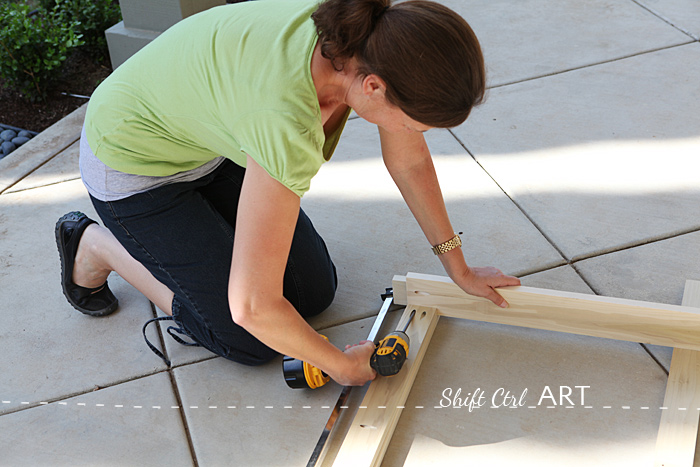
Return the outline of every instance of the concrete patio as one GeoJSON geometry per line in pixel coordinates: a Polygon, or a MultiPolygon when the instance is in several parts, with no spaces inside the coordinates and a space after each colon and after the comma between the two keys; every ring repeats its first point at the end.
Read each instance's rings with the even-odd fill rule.
{"type": "MultiPolygon", "coordinates": [[[[700,5],[696,0],[473,0],[440,0],[465,16],[480,37],[487,61],[490,88],[486,102],[460,127],[426,133],[455,230],[464,232],[464,253],[471,266],[491,265],[522,278],[523,285],[680,305],[685,279],[700,279],[700,5]]],[[[313,391],[289,390],[282,377],[281,357],[264,367],[248,368],[213,356],[205,350],[181,346],[153,326],[150,338],[174,362],[170,369],[146,347],[140,331],[144,321],[160,313],[142,295],[114,274],[110,280],[121,309],[101,320],[82,315],[69,306],[60,291],[60,267],[53,234],[55,220],[70,209],[95,215],[78,174],[77,156],[84,106],[0,162],[0,465],[305,466],[341,388],[334,383],[313,391]]],[[[443,319],[439,324],[382,465],[651,466],[671,354],[669,348],[498,325],[443,319]],[[586,386],[585,405],[508,409],[483,407],[475,410],[439,408],[446,388],[461,388],[464,397],[478,388],[491,395],[500,387],[519,395],[527,388],[529,405],[534,405],[545,387],[586,386]]],[[[311,323],[339,347],[365,339],[393,275],[417,272],[445,275],[382,164],[377,130],[359,118],[350,120],[333,160],[322,169],[301,203],[328,244],[339,271],[339,291],[332,307],[311,323]]],[[[362,391],[356,389],[350,406],[357,407],[362,391]]],[[[398,319],[399,312],[391,314],[386,330],[398,319]]]]}

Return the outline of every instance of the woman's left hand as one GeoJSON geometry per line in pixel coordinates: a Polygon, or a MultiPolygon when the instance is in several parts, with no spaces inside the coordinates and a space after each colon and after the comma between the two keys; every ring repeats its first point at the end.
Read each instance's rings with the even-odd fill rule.
{"type": "Polygon", "coordinates": [[[520,286],[520,280],[515,277],[505,275],[498,269],[492,267],[472,268],[467,266],[467,271],[462,276],[453,278],[456,284],[466,292],[473,295],[489,299],[495,304],[504,308],[508,306],[504,298],[495,291],[495,287],[512,286],[520,286]]]}

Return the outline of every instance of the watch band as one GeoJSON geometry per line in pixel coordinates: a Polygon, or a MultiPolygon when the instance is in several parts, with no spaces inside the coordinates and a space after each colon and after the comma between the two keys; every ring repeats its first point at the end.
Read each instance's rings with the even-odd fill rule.
{"type": "Polygon", "coordinates": [[[432,247],[432,250],[435,255],[440,255],[448,252],[454,249],[462,246],[462,242],[460,237],[457,233],[451,239],[445,242],[439,244],[432,247]]]}

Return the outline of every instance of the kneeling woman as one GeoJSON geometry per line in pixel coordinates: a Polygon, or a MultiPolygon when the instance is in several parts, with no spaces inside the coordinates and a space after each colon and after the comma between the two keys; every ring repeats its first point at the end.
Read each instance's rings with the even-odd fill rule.
{"type": "Polygon", "coordinates": [[[520,283],[493,268],[468,268],[449,221],[423,133],[433,127],[447,128],[461,124],[485,94],[484,62],[478,41],[462,17],[440,4],[419,0],[390,5],[389,0],[329,0],[318,5],[315,0],[270,0],[217,7],[179,22],[117,69],[95,92],[88,107],[81,145],[81,175],[105,228],[80,213],[68,213],[56,225],[64,291],[70,303],[84,313],[99,316],[111,313],[118,305],[105,280],[114,270],[175,320],[180,332],[219,356],[248,365],[261,364],[282,353],[307,361],[345,385],[362,385],[376,375],[369,365],[373,344],[365,341],[342,351],[325,341],[304,319],[322,312],[332,301],[338,280],[325,244],[299,205],[320,165],[330,159],[351,109],[362,118],[378,126],[384,162],[431,245],[442,245],[440,258],[449,276],[466,292],[506,305],[493,288],[520,283]]]}

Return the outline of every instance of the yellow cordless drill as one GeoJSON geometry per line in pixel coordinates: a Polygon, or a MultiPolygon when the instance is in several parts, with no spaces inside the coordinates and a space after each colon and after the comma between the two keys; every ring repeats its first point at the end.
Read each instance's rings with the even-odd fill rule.
{"type": "MultiPolygon", "coordinates": [[[[397,374],[401,369],[408,355],[409,349],[409,340],[406,331],[415,314],[413,310],[403,329],[394,331],[383,338],[376,344],[376,348],[370,359],[370,366],[379,374],[383,376],[392,376],[397,374]]],[[[285,356],[283,360],[283,370],[286,383],[291,389],[308,388],[313,389],[325,385],[331,378],[319,369],[307,363],[291,357],[285,356]]]]}

